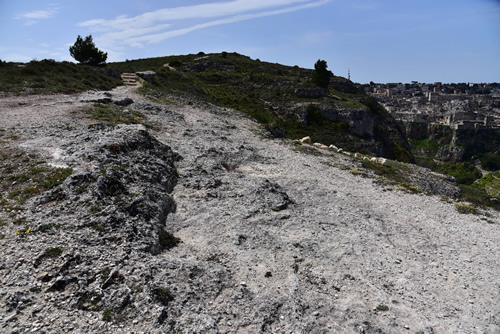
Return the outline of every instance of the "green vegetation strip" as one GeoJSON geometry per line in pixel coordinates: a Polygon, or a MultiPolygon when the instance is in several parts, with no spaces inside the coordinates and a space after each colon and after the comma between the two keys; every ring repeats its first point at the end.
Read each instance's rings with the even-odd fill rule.
{"type": "Polygon", "coordinates": [[[18,63],[8,63],[2,62],[0,65],[0,91],[16,94],[69,93],[80,92],[90,90],[109,90],[117,86],[122,85],[122,81],[105,74],[107,70],[102,68],[76,64],[68,62],[59,62],[49,59],[38,61],[34,60],[26,64],[18,63]]]}

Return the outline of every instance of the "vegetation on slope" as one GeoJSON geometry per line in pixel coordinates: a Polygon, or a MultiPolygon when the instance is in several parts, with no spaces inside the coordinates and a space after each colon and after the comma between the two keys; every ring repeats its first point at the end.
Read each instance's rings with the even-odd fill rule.
{"type": "Polygon", "coordinates": [[[361,92],[349,81],[341,77],[331,76],[327,92],[328,96],[318,97],[299,97],[295,92],[296,88],[314,89],[318,87],[312,82],[313,70],[253,60],[248,57],[234,53],[224,53],[217,54],[197,54],[144,59],[108,64],[123,73],[152,70],[157,73],[155,80],[141,89],[143,93],[160,102],[168,100],[169,95],[196,97],[217,105],[236,109],[247,113],[263,124],[276,136],[285,136],[294,139],[309,135],[316,142],[321,142],[327,145],[334,144],[348,150],[376,154],[405,161],[412,161],[412,157],[405,137],[399,126],[387,112],[376,102],[361,92]],[[363,110],[374,120],[375,126],[373,137],[362,137],[354,135],[349,122],[328,120],[322,113],[323,109],[346,110],[363,110]]]}
{"type": "Polygon", "coordinates": [[[121,80],[112,77],[104,74],[105,70],[102,68],[83,65],[79,65],[69,62],[59,62],[49,59],[38,61],[34,60],[26,64],[5,62],[0,61],[0,92],[5,92],[13,94],[36,94],[59,93],[71,93],[80,92],[88,90],[109,90],[122,84],[121,80]]]}
{"type": "Polygon", "coordinates": [[[485,131],[480,135],[485,137],[464,147],[460,147],[464,152],[462,161],[437,161],[435,157],[439,150],[446,146],[451,140],[450,133],[440,136],[434,136],[424,139],[411,139],[410,141],[413,154],[418,165],[428,168],[436,172],[448,175],[453,176],[462,189],[462,199],[476,204],[482,206],[489,206],[500,210],[500,152],[498,149],[500,141],[500,131],[494,130],[492,131],[485,131]],[[478,167],[491,172],[484,175],[478,167]],[[488,143],[489,147],[488,146],[483,143],[488,143]]]}

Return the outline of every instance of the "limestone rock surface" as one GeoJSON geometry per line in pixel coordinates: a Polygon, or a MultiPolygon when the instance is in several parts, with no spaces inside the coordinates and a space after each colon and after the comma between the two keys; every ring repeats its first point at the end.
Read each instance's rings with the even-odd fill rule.
{"type": "Polygon", "coordinates": [[[238,112],[197,101],[180,101],[166,106],[154,104],[124,87],[108,93],[113,100],[133,99],[128,109],[141,111],[153,126],[104,124],[77,112],[88,103],[80,96],[31,96],[0,99],[0,125],[2,133],[15,133],[17,137],[1,137],[6,141],[2,149],[20,148],[43,157],[55,165],[73,167],[73,174],[57,187],[32,198],[17,213],[33,231],[16,236],[19,227],[8,219],[11,212],[1,211],[2,229],[0,267],[0,333],[357,333],[497,333],[500,327],[498,286],[500,242],[498,214],[484,210],[477,215],[460,214],[451,203],[438,196],[411,193],[377,181],[375,177],[352,175],[361,163],[350,156],[280,139],[271,139],[259,125],[238,112]]]}

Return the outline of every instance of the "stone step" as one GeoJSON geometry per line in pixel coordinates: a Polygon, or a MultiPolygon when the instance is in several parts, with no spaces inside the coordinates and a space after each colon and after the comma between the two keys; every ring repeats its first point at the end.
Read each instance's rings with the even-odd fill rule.
{"type": "Polygon", "coordinates": [[[121,77],[125,85],[131,87],[136,87],[141,86],[141,84],[137,79],[137,75],[136,77],[135,73],[123,73],[122,72],[121,77]]]}

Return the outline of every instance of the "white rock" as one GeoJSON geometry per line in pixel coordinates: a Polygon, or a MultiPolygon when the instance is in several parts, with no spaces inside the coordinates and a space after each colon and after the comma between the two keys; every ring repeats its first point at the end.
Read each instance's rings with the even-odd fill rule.
{"type": "Polygon", "coordinates": [[[312,142],[311,138],[308,136],[304,137],[299,141],[303,144],[311,144],[312,142]]]}
{"type": "Polygon", "coordinates": [[[380,158],[380,157],[376,159],[376,162],[382,165],[387,165],[387,162],[388,160],[384,158],[380,158]]]}
{"type": "Polygon", "coordinates": [[[321,143],[314,143],[313,145],[316,147],[323,149],[328,149],[328,146],[325,145],[321,143]]]}

